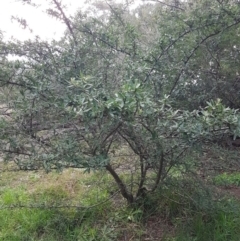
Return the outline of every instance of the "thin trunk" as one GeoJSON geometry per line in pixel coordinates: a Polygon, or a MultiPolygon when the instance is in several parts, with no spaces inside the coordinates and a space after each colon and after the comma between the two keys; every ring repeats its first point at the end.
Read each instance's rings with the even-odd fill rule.
{"type": "Polygon", "coordinates": [[[136,197],[138,197],[142,195],[143,186],[146,178],[147,170],[147,166],[144,165],[144,161],[142,157],[140,158],[141,168],[141,179],[139,185],[138,191],[136,197]]]}
{"type": "Polygon", "coordinates": [[[164,157],[162,148],[161,147],[161,151],[159,163],[159,167],[156,179],[155,184],[152,189],[151,191],[153,191],[151,192],[155,191],[158,186],[162,176],[163,170],[164,161],[164,157]]]}
{"type": "Polygon", "coordinates": [[[109,163],[106,167],[106,170],[110,172],[110,173],[113,177],[117,184],[123,197],[126,199],[129,204],[132,204],[134,201],[133,195],[130,193],[128,191],[125,185],[122,181],[119,176],[115,171],[109,163]]]}

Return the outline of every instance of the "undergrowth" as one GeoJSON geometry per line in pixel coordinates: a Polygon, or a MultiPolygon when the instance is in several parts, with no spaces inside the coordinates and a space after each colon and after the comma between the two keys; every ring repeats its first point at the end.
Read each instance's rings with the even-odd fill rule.
{"type": "MultiPolygon", "coordinates": [[[[171,190],[174,194],[169,202],[165,205],[165,214],[170,217],[176,229],[176,236],[165,240],[178,241],[238,241],[240,236],[240,229],[239,225],[240,219],[240,202],[232,197],[223,196],[214,192],[214,189],[207,187],[201,182],[194,182],[188,180],[185,184],[184,180],[181,185],[177,185],[177,189],[171,190]]],[[[164,213],[163,209],[161,213],[164,213]]]]}
{"type": "Polygon", "coordinates": [[[239,241],[240,233],[240,202],[231,197],[224,197],[217,194],[202,181],[189,177],[174,175],[168,178],[161,188],[152,194],[139,201],[137,206],[129,208],[119,194],[110,176],[103,172],[98,172],[87,174],[77,170],[66,170],[62,174],[56,173],[45,174],[44,172],[13,172],[6,170],[0,173],[0,240],[7,241],[51,241],[55,240],[64,241],[101,241],[136,240],[189,241],[239,241]]]}

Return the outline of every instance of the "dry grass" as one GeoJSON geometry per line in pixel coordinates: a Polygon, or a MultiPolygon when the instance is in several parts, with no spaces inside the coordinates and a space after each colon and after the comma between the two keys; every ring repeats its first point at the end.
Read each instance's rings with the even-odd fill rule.
{"type": "Polygon", "coordinates": [[[73,197],[78,193],[85,190],[87,188],[80,180],[84,181],[88,179],[93,174],[84,173],[83,170],[75,169],[67,169],[62,171],[61,173],[54,171],[50,173],[46,173],[44,170],[34,171],[26,171],[18,170],[15,166],[7,164],[0,163],[0,180],[5,183],[1,183],[10,188],[16,188],[22,186],[27,186],[30,194],[40,189],[52,188],[57,187],[55,188],[61,187],[68,192],[69,195],[73,197]]]}

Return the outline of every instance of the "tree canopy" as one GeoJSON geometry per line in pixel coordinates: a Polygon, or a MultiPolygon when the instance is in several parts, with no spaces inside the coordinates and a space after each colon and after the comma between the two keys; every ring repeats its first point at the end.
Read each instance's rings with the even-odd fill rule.
{"type": "MultiPolygon", "coordinates": [[[[0,94],[1,102],[0,125],[0,150],[6,161],[14,161],[20,168],[28,170],[43,168],[47,170],[67,168],[83,168],[88,171],[95,169],[106,169],[115,180],[123,196],[130,203],[134,202],[146,192],[152,192],[161,184],[173,167],[179,167],[182,171],[188,167],[184,157],[194,150],[194,146],[232,135],[235,138],[240,136],[240,117],[238,109],[240,105],[239,50],[239,36],[240,8],[239,1],[227,0],[149,1],[133,8],[130,2],[120,3],[96,1],[85,11],[78,10],[74,16],[67,16],[60,1],[56,0],[48,0],[52,4],[46,12],[66,24],[66,31],[61,40],[43,41],[40,37],[23,42],[15,40],[7,41],[0,40],[0,79],[1,89],[0,94]],[[134,177],[129,184],[119,177],[120,172],[127,172],[134,177]]],[[[34,1],[22,1],[26,3],[34,5],[34,1]]]]}

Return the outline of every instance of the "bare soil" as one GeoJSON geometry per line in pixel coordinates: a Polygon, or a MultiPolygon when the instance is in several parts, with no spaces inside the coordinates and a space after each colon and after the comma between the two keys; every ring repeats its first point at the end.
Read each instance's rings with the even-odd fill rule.
{"type": "Polygon", "coordinates": [[[240,187],[232,185],[230,186],[224,187],[220,187],[220,191],[224,193],[225,195],[229,195],[236,198],[240,200],[240,187]]]}

